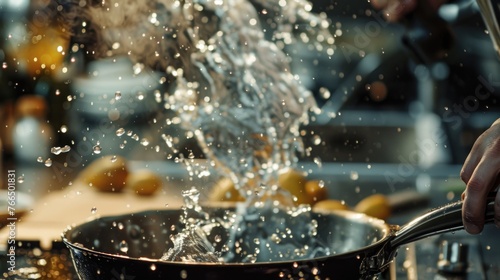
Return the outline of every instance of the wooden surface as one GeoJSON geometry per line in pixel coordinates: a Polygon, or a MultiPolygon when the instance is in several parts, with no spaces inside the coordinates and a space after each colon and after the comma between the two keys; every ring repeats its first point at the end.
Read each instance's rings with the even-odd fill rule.
{"type": "MultiPolygon", "coordinates": [[[[44,248],[48,248],[53,240],[59,240],[62,232],[67,226],[81,223],[89,219],[101,216],[115,215],[154,209],[175,209],[182,206],[181,191],[182,189],[174,184],[170,185],[167,184],[159,191],[152,196],[145,197],[137,195],[129,191],[124,191],[120,193],[105,193],[94,190],[88,186],[80,185],[76,185],[70,186],[60,191],[53,192],[45,196],[34,204],[31,210],[17,221],[16,226],[16,240],[39,240],[44,248]]],[[[10,230],[6,227],[0,231],[1,244],[5,245],[10,230]]]]}

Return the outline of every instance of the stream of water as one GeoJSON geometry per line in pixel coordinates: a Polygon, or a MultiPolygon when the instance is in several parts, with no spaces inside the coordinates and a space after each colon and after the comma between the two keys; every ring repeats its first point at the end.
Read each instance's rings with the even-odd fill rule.
{"type": "Polygon", "coordinates": [[[186,216],[195,209],[198,214],[196,219],[185,219],[186,228],[174,240],[175,245],[161,259],[170,261],[233,262],[254,262],[285,259],[301,259],[327,254],[326,249],[322,249],[315,237],[316,222],[310,217],[310,206],[293,207],[292,197],[276,186],[279,171],[296,165],[296,153],[302,150],[298,126],[308,122],[309,113],[317,109],[311,93],[301,85],[300,79],[290,71],[290,57],[286,52],[286,46],[294,43],[297,38],[319,49],[333,50],[333,37],[328,31],[328,22],[324,17],[311,13],[311,4],[303,0],[272,1],[260,0],[246,0],[136,1],[122,0],[119,5],[102,4],[90,8],[94,24],[101,27],[97,33],[100,43],[94,47],[95,53],[129,55],[132,59],[163,70],[172,78],[172,88],[165,100],[166,107],[178,113],[185,128],[193,132],[210,163],[231,178],[246,201],[236,208],[236,220],[226,225],[231,236],[227,252],[215,252],[202,229],[219,222],[207,217],[198,205],[198,192],[189,190],[184,193],[186,216]],[[275,200],[278,196],[285,199],[275,200]]]}

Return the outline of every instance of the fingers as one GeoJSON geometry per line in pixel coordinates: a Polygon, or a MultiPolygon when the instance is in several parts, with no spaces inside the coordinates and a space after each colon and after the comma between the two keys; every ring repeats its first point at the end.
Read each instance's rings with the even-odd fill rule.
{"type": "Polygon", "coordinates": [[[494,208],[495,213],[494,216],[494,222],[497,227],[500,227],[500,192],[497,192],[495,199],[494,208]]]}
{"type": "MultiPolygon", "coordinates": [[[[489,154],[500,156],[500,142],[496,140],[500,138],[500,117],[491,126],[491,127],[480,136],[478,138],[475,142],[470,152],[465,161],[461,170],[460,176],[463,182],[467,184],[472,176],[473,173],[482,157],[489,154]]],[[[500,169],[500,166],[497,165],[497,169],[500,169]]],[[[495,158],[492,159],[495,161],[495,158]]]]}
{"type": "Polygon", "coordinates": [[[417,5],[417,0],[401,0],[397,1],[393,1],[385,8],[384,13],[385,16],[388,22],[395,22],[400,20],[408,14],[414,11],[417,5]]]}
{"type": "Polygon", "coordinates": [[[467,157],[463,165],[460,173],[460,177],[465,184],[467,184],[472,176],[473,173],[481,158],[482,155],[482,151],[481,153],[477,152],[475,152],[475,148],[476,150],[478,149],[477,145],[474,145],[471,151],[467,157]]]}
{"type": "Polygon", "coordinates": [[[481,170],[479,165],[468,182],[464,195],[464,199],[462,213],[464,227],[467,232],[473,234],[477,234],[481,232],[483,228],[484,222],[484,215],[486,204],[486,198],[488,191],[486,186],[485,188],[486,183],[481,175],[481,170]]]}
{"type": "Polygon", "coordinates": [[[446,0],[371,0],[371,4],[375,9],[382,10],[385,17],[387,21],[391,22],[395,22],[399,21],[412,12],[417,9],[417,5],[420,1],[422,6],[426,10],[436,12],[442,4],[448,1],[446,0]]]}
{"type": "MultiPolygon", "coordinates": [[[[485,211],[487,197],[490,191],[494,189],[498,184],[500,180],[500,118],[476,140],[470,153],[465,161],[460,174],[461,178],[467,185],[462,197],[463,201],[463,220],[464,226],[467,232],[474,234],[481,232],[484,225],[485,211]]],[[[495,223],[500,227],[500,195],[497,195],[494,206],[495,214],[495,223]]]]}
{"type": "Polygon", "coordinates": [[[401,20],[405,16],[410,13],[416,8],[417,4],[417,0],[372,0],[371,3],[374,8],[383,11],[383,14],[387,21],[391,22],[395,22],[401,20]]]}
{"type": "Polygon", "coordinates": [[[372,0],[370,1],[373,7],[378,10],[381,10],[386,8],[388,4],[388,0],[372,0]]]}

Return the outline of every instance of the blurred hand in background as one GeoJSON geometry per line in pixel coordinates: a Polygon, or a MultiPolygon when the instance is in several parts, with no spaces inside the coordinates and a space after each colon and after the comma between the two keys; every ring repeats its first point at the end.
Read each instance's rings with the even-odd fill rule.
{"type": "Polygon", "coordinates": [[[374,8],[383,11],[383,14],[386,20],[390,22],[395,22],[399,21],[409,14],[415,11],[418,5],[426,6],[425,7],[426,10],[437,11],[442,4],[446,2],[446,0],[371,0],[371,3],[374,8]]]}

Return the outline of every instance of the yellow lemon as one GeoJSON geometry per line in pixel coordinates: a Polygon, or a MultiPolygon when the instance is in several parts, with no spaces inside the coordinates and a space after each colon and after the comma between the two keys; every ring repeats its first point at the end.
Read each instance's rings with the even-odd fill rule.
{"type": "Polygon", "coordinates": [[[234,183],[230,178],[224,177],[217,181],[211,190],[208,199],[211,201],[243,201],[243,198],[235,187],[234,183]]]}
{"type": "Polygon", "coordinates": [[[313,209],[313,210],[317,211],[322,210],[348,210],[349,206],[343,202],[338,200],[331,199],[327,199],[325,200],[321,200],[314,204],[313,209]]]}
{"type": "Polygon", "coordinates": [[[354,208],[354,211],[366,214],[370,216],[386,220],[391,214],[391,209],[388,198],[384,195],[380,194],[375,194],[365,198],[359,202],[357,204],[354,208]]]}
{"type": "Polygon", "coordinates": [[[308,204],[312,201],[307,195],[305,191],[306,178],[304,174],[294,169],[290,168],[283,171],[279,174],[278,179],[278,186],[290,192],[294,196],[296,197],[296,204],[308,204]]]}
{"type": "Polygon", "coordinates": [[[126,179],[129,173],[125,158],[118,156],[104,156],[104,157],[97,159],[80,172],[76,180],[77,182],[81,182],[97,189],[97,190],[109,192],[119,192],[124,188],[126,179]]]}
{"type": "Polygon", "coordinates": [[[126,182],[126,186],[134,191],[137,195],[148,196],[154,194],[157,190],[161,188],[163,182],[159,175],[147,169],[139,170],[133,172],[127,176],[126,182]]]}
{"type": "Polygon", "coordinates": [[[305,183],[305,192],[309,199],[310,204],[314,204],[320,201],[325,200],[328,198],[328,193],[323,181],[319,180],[310,180],[305,183]]]}

